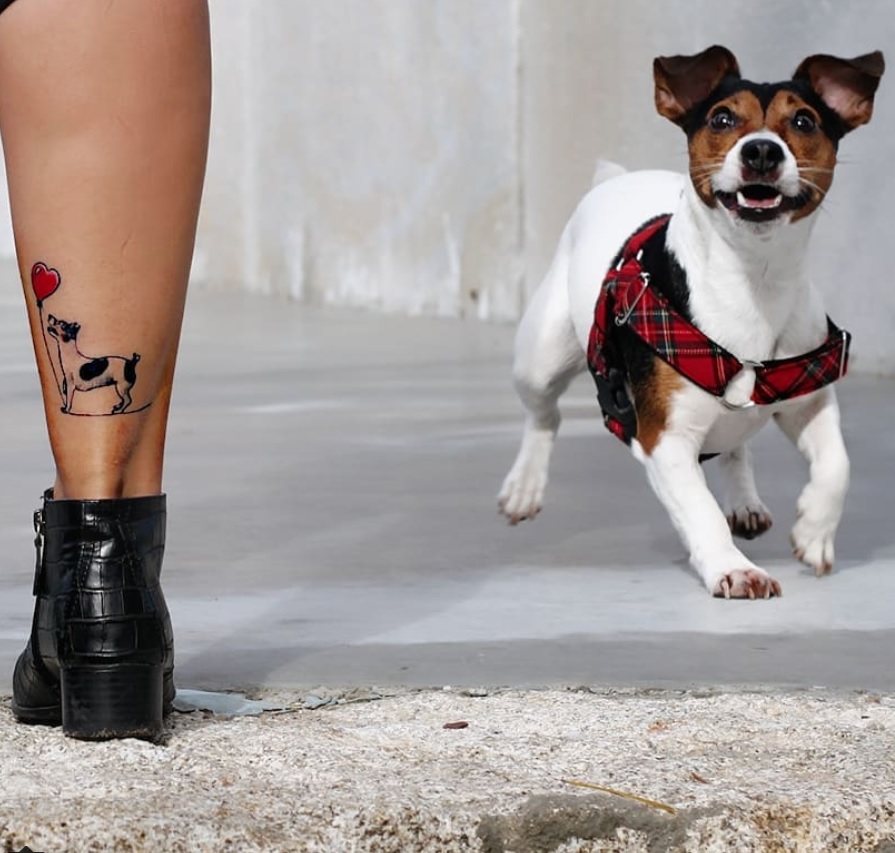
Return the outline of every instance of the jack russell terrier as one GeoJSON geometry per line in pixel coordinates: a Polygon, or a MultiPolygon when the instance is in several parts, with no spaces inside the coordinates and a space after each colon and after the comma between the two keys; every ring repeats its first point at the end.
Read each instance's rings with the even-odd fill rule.
{"type": "Polygon", "coordinates": [[[593,374],[606,426],[630,446],[688,550],[691,564],[713,595],[728,598],[768,598],[782,593],[780,584],[737,549],[731,535],[752,538],[771,528],[772,517],[757,493],[747,441],[772,417],[810,463],[809,481],[799,498],[791,540],[795,555],[821,575],[831,572],[836,534],[850,475],[833,382],[846,371],[849,336],[829,319],[806,271],[807,246],[817,211],[832,182],[839,141],[848,132],[869,121],[885,61],[879,51],[848,60],[821,54],[804,59],[790,81],[763,85],[741,79],[736,58],[726,47],[714,46],[695,56],[658,57],[654,60],[655,108],[687,133],[690,177],[662,171],[619,172],[597,183],[580,204],[563,232],[552,264],[525,313],[516,335],[513,378],[527,414],[520,450],[499,494],[499,508],[512,524],[535,517],[541,508],[553,443],[561,419],[557,401],[573,377],[588,367],[593,374]],[[717,454],[727,482],[724,512],[709,491],[700,462],[717,454]]]}

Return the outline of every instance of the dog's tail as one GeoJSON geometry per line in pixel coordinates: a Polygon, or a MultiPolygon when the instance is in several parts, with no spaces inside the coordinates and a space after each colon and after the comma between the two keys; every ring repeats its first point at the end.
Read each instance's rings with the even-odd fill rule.
{"type": "Polygon", "coordinates": [[[591,187],[594,187],[611,179],[619,176],[627,172],[626,168],[614,162],[603,159],[598,159],[595,166],[591,187]]]}
{"type": "Polygon", "coordinates": [[[132,385],[136,382],[136,365],[140,359],[140,355],[134,351],[132,358],[128,360],[126,360],[124,368],[124,377],[127,382],[132,385]]]}

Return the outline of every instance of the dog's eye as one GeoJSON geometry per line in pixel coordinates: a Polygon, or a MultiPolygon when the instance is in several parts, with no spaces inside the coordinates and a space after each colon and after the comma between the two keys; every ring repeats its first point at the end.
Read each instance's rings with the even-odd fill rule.
{"type": "Polygon", "coordinates": [[[712,114],[708,123],[711,129],[717,131],[723,131],[732,128],[736,125],[736,118],[730,109],[722,107],[712,114]]]}
{"type": "Polygon", "coordinates": [[[816,130],[817,124],[815,118],[808,112],[803,110],[796,113],[792,120],[792,124],[793,128],[801,133],[811,134],[816,130]]]}

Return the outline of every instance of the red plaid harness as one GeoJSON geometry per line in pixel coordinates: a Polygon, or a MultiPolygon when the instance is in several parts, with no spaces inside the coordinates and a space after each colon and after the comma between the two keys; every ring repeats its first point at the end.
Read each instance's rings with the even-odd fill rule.
{"type": "Polygon", "coordinates": [[[774,403],[813,392],[837,380],[846,373],[851,335],[838,327],[828,318],[828,337],[819,347],[803,355],[758,363],[742,361],[709,338],[673,308],[664,295],[650,285],[650,274],[640,263],[644,246],[663,228],[671,217],[666,215],[649,222],[628,239],[617,264],[606,275],[597,300],[587,353],[588,365],[597,385],[598,397],[607,428],[627,444],[636,436],[636,415],[626,389],[626,375],[614,336],[616,327],[626,326],[660,357],[683,376],[734,409],[774,403]],[[728,405],[723,399],[727,386],[746,366],[755,369],[755,386],[750,401],[743,406],[728,405]]]}

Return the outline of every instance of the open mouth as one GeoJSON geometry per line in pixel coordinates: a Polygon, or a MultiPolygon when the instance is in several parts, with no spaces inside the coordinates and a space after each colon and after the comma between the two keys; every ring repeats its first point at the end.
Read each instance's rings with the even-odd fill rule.
{"type": "Polygon", "coordinates": [[[786,196],[776,187],[769,184],[754,183],[756,184],[745,184],[734,192],[717,191],[715,195],[724,207],[741,218],[758,222],[769,221],[782,213],[792,211],[804,206],[810,199],[810,195],[807,191],[795,196],[786,196]]]}
{"type": "Polygon", "coordinates": [[[783,196],[775,187],[761,184],[750,184],[742,187],[736,194],[736,200],[739,207],[755,210],[772,210],[777,208],[782,204],[783,196]]]}

